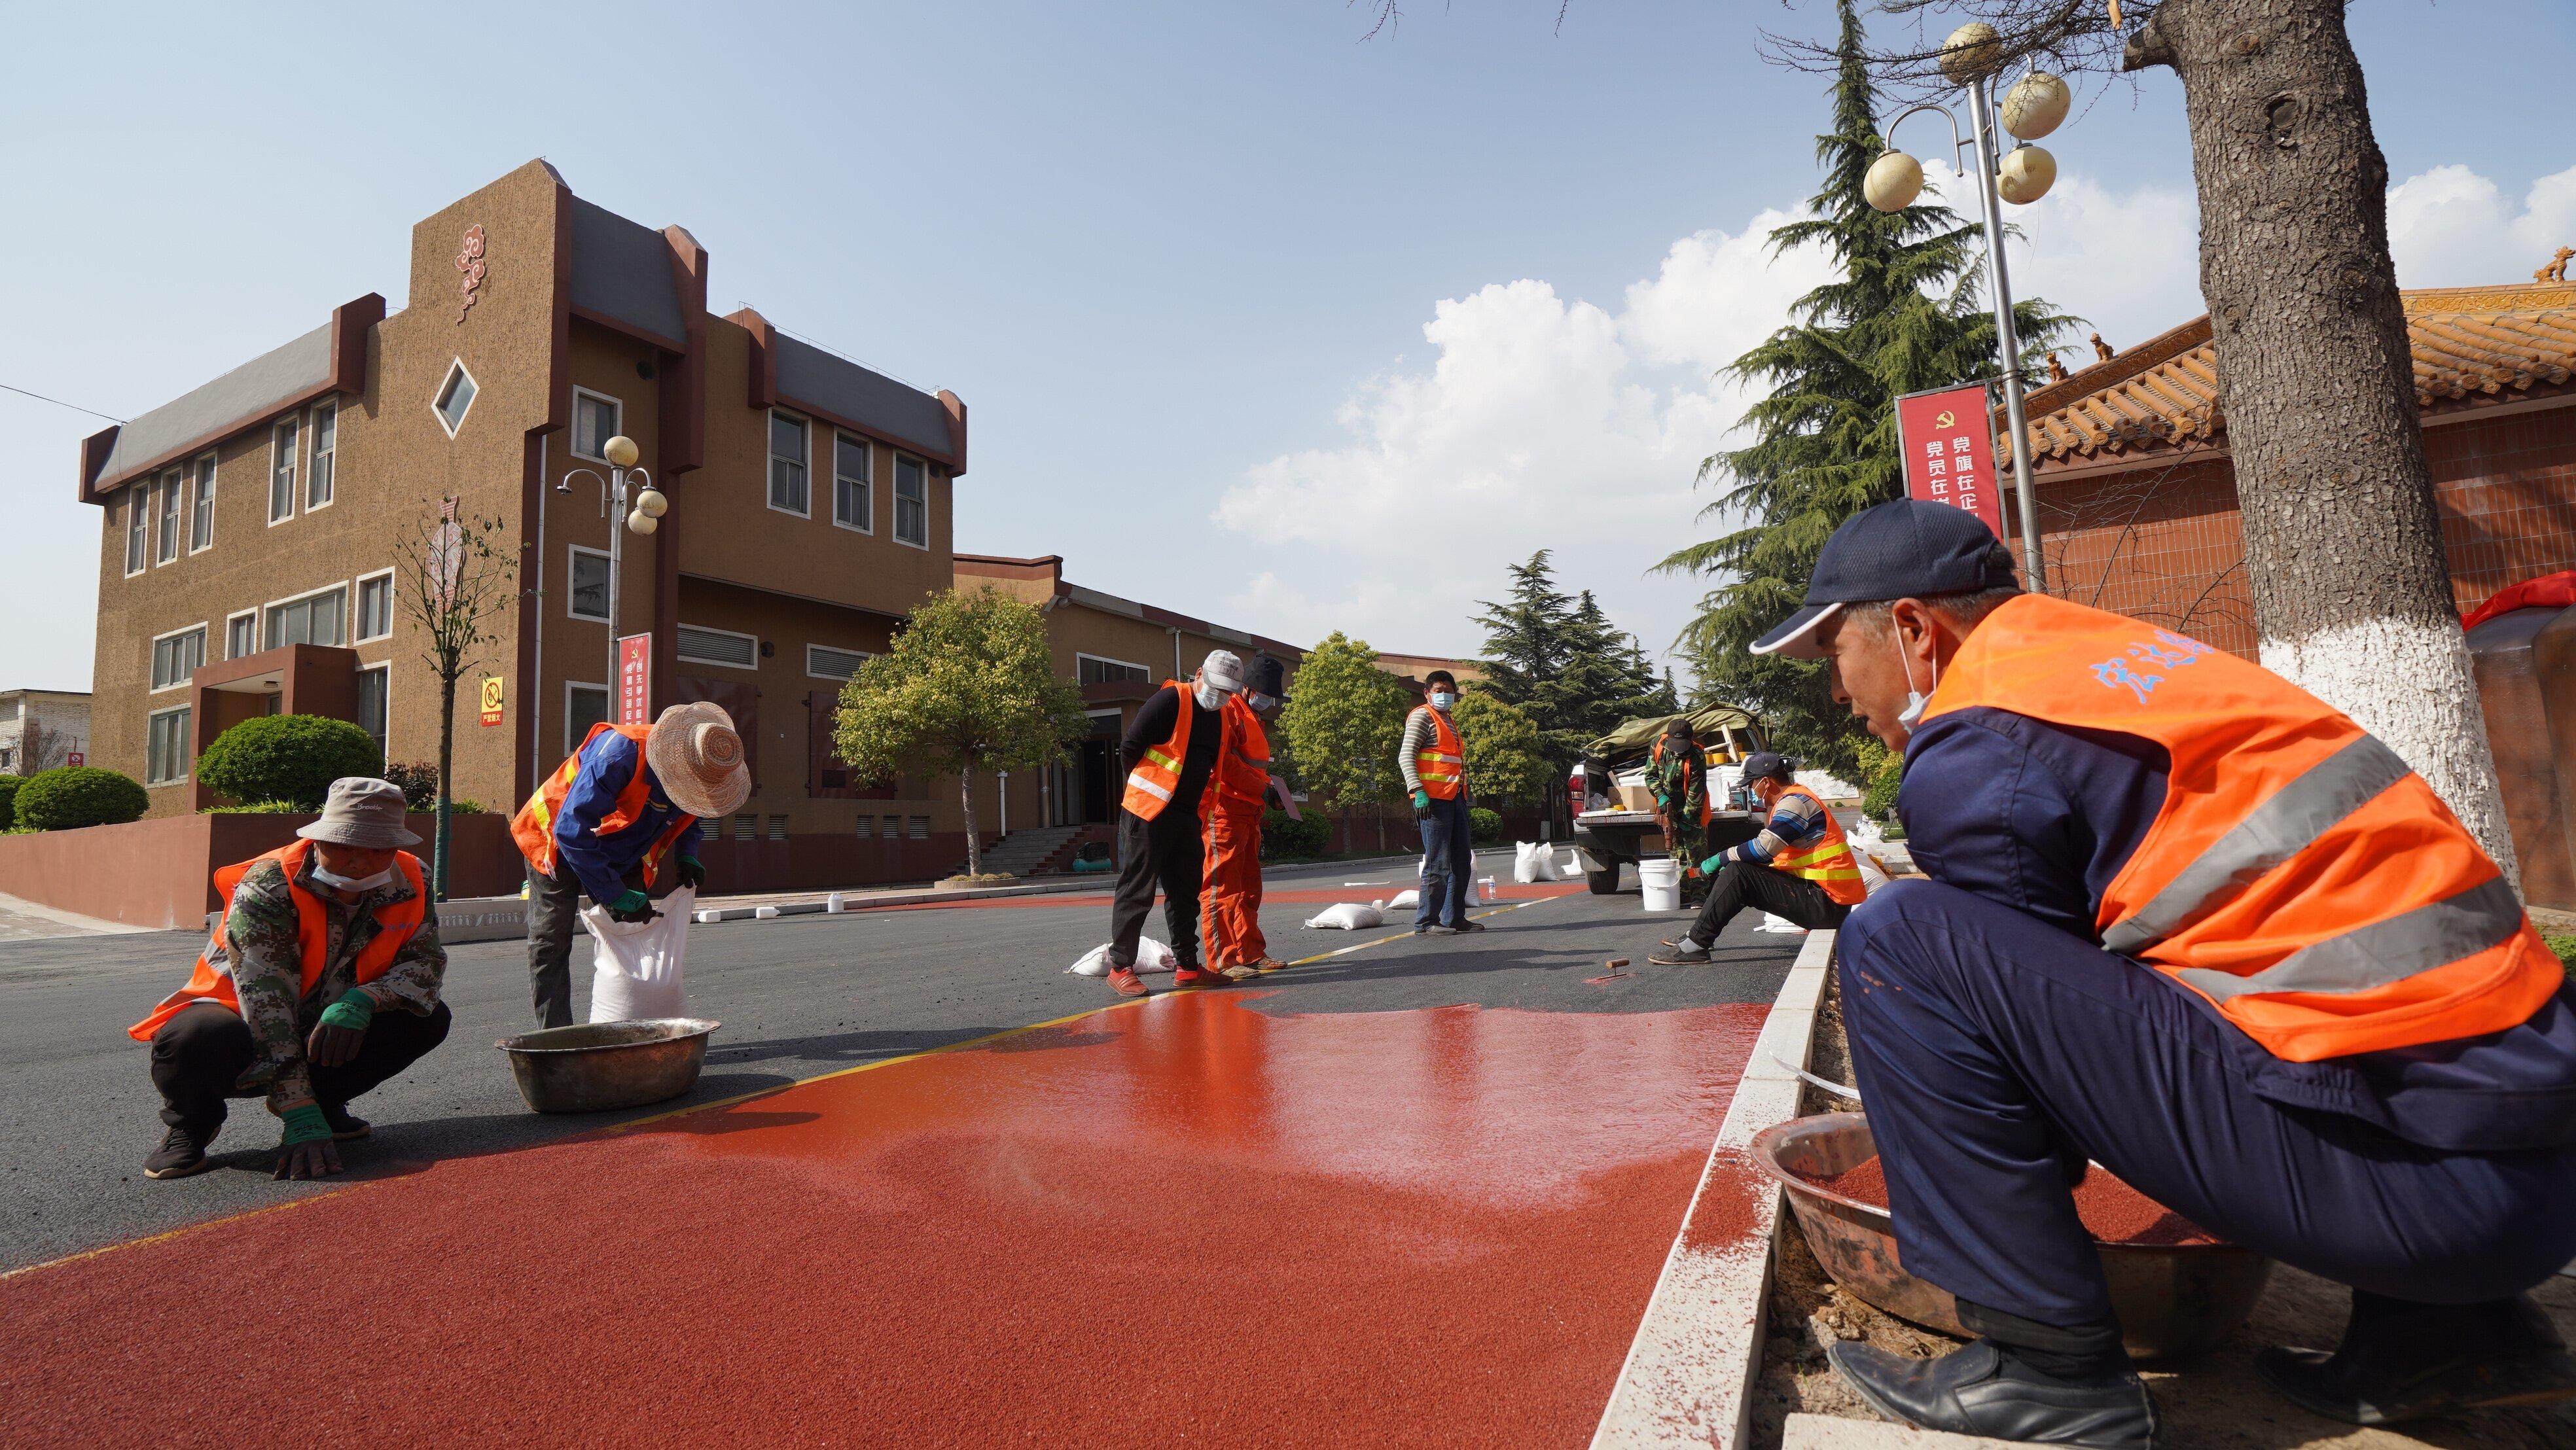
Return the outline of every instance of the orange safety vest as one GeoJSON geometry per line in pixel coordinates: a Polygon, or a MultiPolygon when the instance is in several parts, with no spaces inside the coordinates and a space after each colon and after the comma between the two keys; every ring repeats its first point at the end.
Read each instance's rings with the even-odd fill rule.
{"type": "Polygon", "coordinates": [[[1239,695],[1230,695],[1222,708],[1220,747],[1208,790],[1201,795],[1201,817],[1209,817],[1220,803],[1231,811],[1259,812],[1267,799],[1270,785],[1271,754],[1263,724],[1239,695]]]}
{"type": "MultiPolygon", "coordinates": [[[[606,837],[622,831],[642,817],[650,797],[643,749],[651,727],[602,723],[594,725],[577,748],[542,784],[512,820],[511,833],[523,855],[540,875],[554,875],[557,864],[557,843],[553,830],[564,800],[579,773],[585,751],[606,732],[622,735],[636,744],[636,769],[620,790],[611,813],[599,822],[592,834],[606,837]]],[[[683,811],[668,825],[643,858],[640,869],[648,890],[655,883],[663,854],[696,818],[683,811]]]]}
{"type": "Polygon", "coordinates": [[[2164,807],[2104,894],[2096,925],[2106,949],[2135,959],[2204,999],[2277,1058],[2301,1062],[2482,1035],[2522,1024],[2565,979],[2498,869],[2420,776],[2348,717],[2259,666],[2135,619],[2036,595],[2003,604],[1968,636],[1928,705],[1926,718],[1983,706],[2066,727],[2123,733],[2161,745],[2171,758],[2164,807]]]}
{"type": "Polygon", "coordinates": [[[1415,758],[1416,773],[1426,794],[1435,799],[1447,800],[1458,798],[1463,790],[1463,748],[1459,737],[1445,714],[1429,705],[1415,706],[1414,714],[1428,713],[1435,727],[1435,738],[1430,747],[1417,751],[1415,758]]]}
{"type": "Polygon", "coordinates": [[[1855,906],[1866,899],[1866,887],[1841,826],[1826,806],[1807,788],[1793,784],[1784,787],[1783,794],[1801,796],[1817,803],[1823,834],[1819,841],[1805,849],[1786,852],[1766,863],[1774,869],[1818,883],[1836,903],[1855,906]]]}
{"type": "Polygon", "coordinates": [[[1149,748],[1128,776],[1121,807],[1144,821],[1154,820],[1178,788],[1194,711],[1188,685],[1167,679],[1161,687],[1179,693],[1176,723],[1171,737],[1161,746],[1149,748]]]}
{"type": "MultiPolygon", "coordinates": [[[[232,956],[225,937],[234,892],[243,876],[260,861],[277,860],[285,873],[298,915],[301,956],[301,995],[313,991],[327,968],[328,923],[324,901],[297,883],[312,842],[300,838],[284,848],[217,870],[213,880],[225,906],[186,984],[157,1005],[148,1016],[127,1030],[130,1037],[147,1043],[173,1016],[199,1001],[212,1002],[238,1014],[240,1006],[232,975],[232,956]],[[226,960],[219,967],[211,959],[220,952],[226,960]]],[[[422,863],[408,852],[396,852],[395,864],[414,894],[409,900],[379,905],[373,912],[382,929],[361,953],[354,967],[355,982],[363,984],[380,978],[425,920],[427,897],[422,863]]]]}
{"type": "MultiPolygon", "coordinates": [[[[1702,753],[1696,762],[1685,759],[1682,798],[1674,803],[1686,810],[1690,775],[1695,769],[1702,777],[1702,802],[1698,816],[1698,823],[1705,827],[1712,821],[1714,813],[1706,783],[1705,757],[1702,753]]],[[[1651,751],[1650,764],[1659,771],[1664,752],[1664,743],[1670,736],[1657,736],[1651,751]]]]}

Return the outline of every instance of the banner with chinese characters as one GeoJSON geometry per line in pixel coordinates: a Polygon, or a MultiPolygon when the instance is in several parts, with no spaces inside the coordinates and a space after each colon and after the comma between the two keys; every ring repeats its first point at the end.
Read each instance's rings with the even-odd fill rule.
{"type": "Polygon", "coordinates": [[[650,663],[652,636],[646,634],[620,637],[618,641],[618,670],[616,724],[647,725],[652,723],[650,703],[650,663]]]}
{"type": "Polygon", "coordinates": [[[2001,490],[1994,469],[1986,385],[1980,383],[1908,395],[1898,400],[1897,408],[1908,495],[1915,499],[1949,505],[1975,514],[2002,540],[2001,490]]]}
{"type": "Polygon", "coordinates": [[[500,676],[481,677],[479,690],[480,724],[485,727],[498,726],[504,722],[504,679],[500,676]]]}

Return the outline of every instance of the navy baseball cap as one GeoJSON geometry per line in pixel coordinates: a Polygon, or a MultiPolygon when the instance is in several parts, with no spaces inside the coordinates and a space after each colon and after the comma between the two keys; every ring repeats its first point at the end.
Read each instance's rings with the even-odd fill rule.
{"type": "Polygon", "coordinates": [[[1741,776],[1746,781],[1768,778],[1787,783],[1794,783],[1794,766],[1783,755],[1768,751],[1759,751],[1748,755],[1742,763],[1741,776]]]}
{"type": "Polygon", "coordinates": [[[1816,628],[1849,603],[1974,592],[2016,583],[2007,555],[1999,554],[1997,536],[1974,514],[1952,506],[1901,498],[1869,508],[1844,521],[1821,550],[1802,607],[1749,646],[1754,653],[1813,659],[1824,657],[1814,638],[1816,628]]]}

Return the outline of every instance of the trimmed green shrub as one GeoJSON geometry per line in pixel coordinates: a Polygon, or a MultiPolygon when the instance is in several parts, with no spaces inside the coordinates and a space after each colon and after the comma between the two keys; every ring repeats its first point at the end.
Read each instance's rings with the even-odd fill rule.
{"type": "Polygon", "coordinates": [[[432,763],[423,762],[410,764],[386,764],[383,777],[403,790],[408,811],[426,812],[434,809],[438,780],[437,767],[432,763]]]}
{"type": "Polygon", "coordinates": [[[2576,971],[2576,935],[2554,934],[2543,933],[2544,943],[2570,971],[2576,971]]]}
{"type": "Polygon", "coordinates": [[[14,814],[18,824],[41,832],[134,821],[146,813],[150,803],[144,786],[119,772],[97,767],[81,766],[53,768],[26,779],[15,793],[14,814]]]}
{"type": "Polygon", "coordinates": [[[345,777],[377,775],[384,765],[378,747],[365,730],[349,722],[309,714],[255,717],[228,728],[203,751],[196,764],[196,778],[212,790],[242,802],[284,802],[306,811],[320,811],[332,781],[345,777]]]}
{"type": "Polygon", "coordinates": [[[478,801],[459,798],[450,801],[450,815],[472,815],[488,813],[488,808],[478,801]]]}
{"type": "Polygon", "coordinates": [[[211,806],[203,809],[200,814],[311,814],[305,808],[293,802],[279,801],[264,801],[244,804],[211,806]]]}
{"type": "Polygon", "coordinates": [[[1493,844],[1500,841],[1502,832],[1502,819],[1499,813],[1482,807],[1470,807],[1471,842],[1478,844],[1493,844]]]}
{"type": "Polygon", "coordinates": [[[1302,821],[1292,821],[1283,810],[1271,809],[1264,813],[1260,855],[1265,859],[1307,858],[1324,854],[1330,838],[1330,825],[1319,815],[1308,814],[1302,821]]]}
{"type": "Polygon", "coordinates": [[[24,783],[24,778],[13,775],[0,774],[0,831],[7,831],[12,827],[14,816],[14,798],[18,790],[24,783]]]}

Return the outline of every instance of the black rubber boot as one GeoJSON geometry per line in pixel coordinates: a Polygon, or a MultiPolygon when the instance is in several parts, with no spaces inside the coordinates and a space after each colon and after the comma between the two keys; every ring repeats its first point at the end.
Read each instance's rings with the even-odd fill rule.
{"type": "Polygon", "coordinates": [[[2274,1391],[2313,1414],[2357,1425],[2388,1424],[2461,1410],[2541,1404],[2576,1397],[2576,1364],[2547,1315],[2528,1295],[2471,1305],[2426,1305],[2355,1291],[2352,1314],[2340,1347],[2330,1355],[2320,1350],[2274,1347],[2260,1352],[2255,1363],[2259,1377],[2274,1391]]]}
{"type": "Polygon", "coordinates": [[[2153,1450],[2158,1419],[2153,1398],[2135,1372],[2127,1369],[2082,1380],[2060,1379],[2020,1362],[1993,1340],[1981,1339],[1944,1357],[1926,1360],[1897,1356],[1856,1341],[1831,1345],[1827,1357],[1841,1378],[1876,1410],[1919,1428],[2008,1440],[2076,1445],[2105,1450],[2153,1450]]]}

